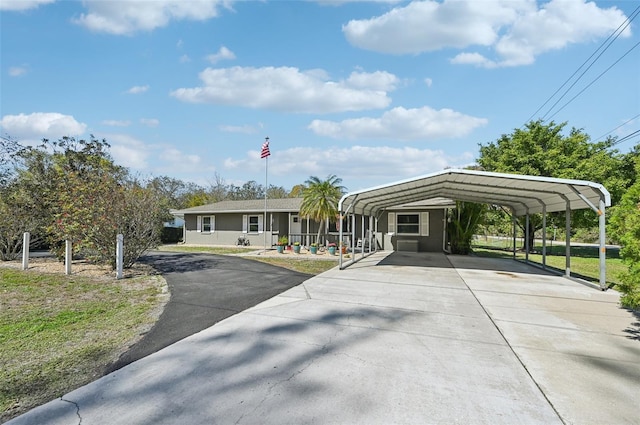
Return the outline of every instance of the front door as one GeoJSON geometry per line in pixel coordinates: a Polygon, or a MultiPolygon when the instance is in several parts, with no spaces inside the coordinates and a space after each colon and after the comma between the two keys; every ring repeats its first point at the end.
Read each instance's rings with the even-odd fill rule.
{"type": "Polygon", "coordinates": [[[290,232],[290,243],[297,242],[302,243],[302,226],[301,221],[299,215],[291,215],[289,228],[290,232]]]}

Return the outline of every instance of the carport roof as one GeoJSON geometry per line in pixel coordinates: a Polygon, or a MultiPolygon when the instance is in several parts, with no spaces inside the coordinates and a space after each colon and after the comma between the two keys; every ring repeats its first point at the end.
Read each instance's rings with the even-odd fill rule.
{"type": "Polygon", "coordinates": [[[602,200],[605,207],[611,206],[610,193],[600,184],[588,181],[476,171],[472,170],[449,169],[438,172],[388,184],[352,192],[343,196],[339,203],[339,211],[344,212],[354,212],[358,214],[375,216],[385,209],[417,201],[441,197],[462,201],[500,205],[511,208],[517,216],[542,212],[545,205],[547,212],[566,211],[568,201],[570,210],[593,208],[598,209],[602,200]]]}

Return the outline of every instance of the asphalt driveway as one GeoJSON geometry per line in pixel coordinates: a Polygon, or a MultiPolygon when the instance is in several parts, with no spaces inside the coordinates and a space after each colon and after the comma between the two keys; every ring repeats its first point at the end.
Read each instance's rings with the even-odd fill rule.
{"type": "Polygon", "coordinates": [[[208,254],[154,252],[142,257],[139,261],[149,264],[163,276],[167,282],[171,297],[159,319],[151,330],[135,345],[115,362],[106,368],[105,374],[119,369],[131,363],[211,326],[228,317],[254,306],[287,290],[308,279],[312,276],[260,262],[237,257],[208,254]]]}

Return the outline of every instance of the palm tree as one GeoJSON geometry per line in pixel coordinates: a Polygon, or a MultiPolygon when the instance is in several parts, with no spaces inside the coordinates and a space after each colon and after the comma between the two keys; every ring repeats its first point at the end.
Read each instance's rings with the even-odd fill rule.
{"type": "Polygon", "coordinates": [[[311,176],[305,183],[306,187],[303,191],[303,199],[300,210],[300,215],[306,218],[311,219],[319,223],[318,235],[316,241],[319,241],[323,229],[323,225],[325,221],[336,217],[338,213],[338,203],[345,189],[341,184],[342,180],[334,175],[330,175],[324,181],[315,176],[311,176]]]}
{"type": "Polygon", "coordinates": [[[458,254],[467,255],[471,253],[471,245],[472,239],[479,225],[484,219],[487,208],[486,204],[481,204],[468,202],[456,201],[456,208],[450,212],[450,219],[448,226],[449,239],[451,244],[451,253],[458,254]]]}

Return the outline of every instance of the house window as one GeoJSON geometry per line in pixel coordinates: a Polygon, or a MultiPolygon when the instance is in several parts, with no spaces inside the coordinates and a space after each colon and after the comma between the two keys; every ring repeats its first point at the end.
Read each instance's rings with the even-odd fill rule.
{"type": "Polygon", "coordinates": [[[263,233],[263,215],[242,215],[242,229],[243,233],[263,233]]]}
{"type": "Polygon", "coordinates": [[[420,218],[419,214],[402,214],[398,213],[396,217],[397,217],[397,227],[396,229],[398,234],[409,234],[420,235],[420,218]]]}
{"type": "Polygon", "coordinates": [[[259,217],[260,216],[257,215],[253,216],[249,216],[248,219],[248,229],[249,233],[258,233],[259,231],[259,217]]]}
{"type": "Polygon", "coordinates": [[[215,216],[197,216],[197,231],[200,232],[210,233],[214,231],[215,229],[215,216]]]}
{"type": "Polygon", "coordinates": [[[210,216],[204,216],[202,219],[202,231],[205,232],[211,232],[212,230],[212,217],[210,216]]]}

